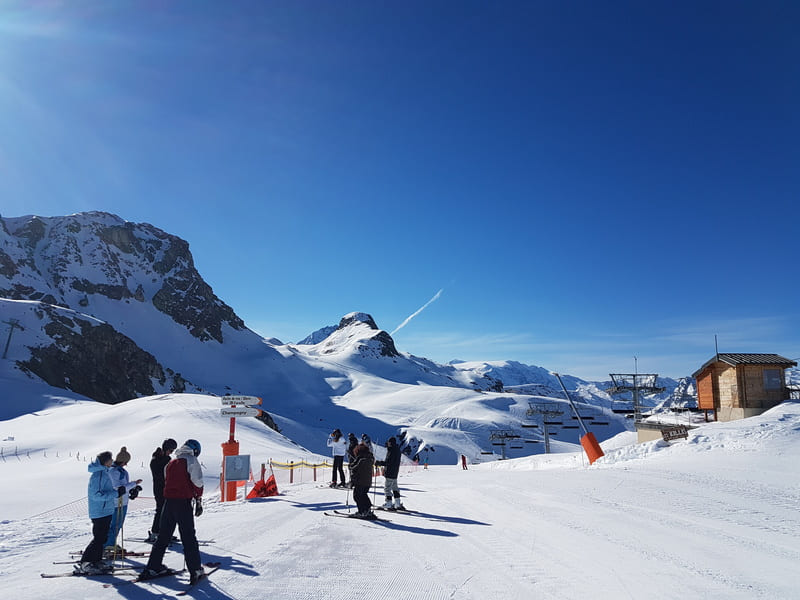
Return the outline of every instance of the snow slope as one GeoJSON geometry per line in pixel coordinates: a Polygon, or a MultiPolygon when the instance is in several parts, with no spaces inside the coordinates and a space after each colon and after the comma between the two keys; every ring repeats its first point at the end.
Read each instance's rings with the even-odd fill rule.
{"type": "MultiPolygon", "coordinates": [[[[38,573],[70,570],[70,565],[53,565],[88,544],[90,525],[85,512],[68,510],[84,494],[88,475],[83,458],[125,444],[132,452],[131,475],[145,478],[145,494],[150,491],[146,463],[153,448],[166,434],[181,439],[190,435],[201,440],[206,478],[206,512],[196,521],[200,539],[214,540],[201,548],[204,559],[222,561],[222,568],[192,594],[196,598],[293,600],[330,597],[430,599],[542,598],[618,600],[631,598],[782,599],[800,598],[800,511],[797,465],[800,457],[800,403],[785,403],[756,418],[727,423],[712,423],[691,431],[689,440],[630,445],[630,432],[605,441],[606,457],[589,467],[581,453],[550,454],[470,466],[466,472],[456,465],[434,466],[400,476],[406,506],[420,512],[388,515],[389,523],[368,523],[323,516],[323,510],[353,508],[350,493],[307,483],[280,486],[281,496],[253,502],[218,503],[219,443],[226,438],[227,426],[205,396],[165,395],[109,406],[83,402],[63,403],[0,424],[0,470],[5,492],[0,499],[0,571],[4,590],[20,600],[58,597],[62,600],[169,597],[181,588],[180,580],[166,579],[147,584],[123,585],[124,576],[101,579],[39,579],[38,573]]],[[[241,452],[257,456],[305,456],[303,449],[259,424],[240,421],[241,452]]],[[[128,539],[145,534],[153,514],[146,498],[132,502],[124,533],[128,539]]],[[[179,552],[168,552],[165,563],[180,568],[183,558],[179,552]]],[[[129,548],[146,549],[144,544],[125,542],[129,548]]]]}

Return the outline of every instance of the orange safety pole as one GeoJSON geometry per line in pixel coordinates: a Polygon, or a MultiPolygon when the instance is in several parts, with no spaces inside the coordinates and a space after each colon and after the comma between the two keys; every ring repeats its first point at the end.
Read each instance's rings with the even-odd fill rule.
{"type": "MultiPolygon", "coordinates": [[[[223,460],[223,483],[224,481],[225,457],[230,456],[235,456],[239,454],[239,442],[234,439],[235,431],[235,417],[230,417],[230,436],[228,441],[222,444],[223,460]]],[[[228,482],[221,486],[221,501],[235,501],[237,496],[237,482],[228,482]]]]}

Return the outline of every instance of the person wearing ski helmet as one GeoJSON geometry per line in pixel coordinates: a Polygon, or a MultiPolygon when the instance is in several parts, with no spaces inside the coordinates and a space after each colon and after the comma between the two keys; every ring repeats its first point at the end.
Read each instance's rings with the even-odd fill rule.
{"type": "Polygon", "coordinates": [[[397,481],[401,460],[401,452],[395,437],[390,437],[386,443],[386,456],[384,460],[375,462],[376,466],[380,466],[384,467],[384,475],[385,483],[384,487],[385,499],[385,503],[381,508],[388,510],[404,510],[397,481]],[[394,505],[391,503],[394,499],[394,505]]]}
{"type": "Polygon", "coordinates": [[[197,440],[189,439],[175,452],[175,458],[168,463],[165,469],[164,504],[161,519],[159,534],[155,542],[146,567],[140,575],[141,579],[154,578],[170,570],[161,563],[176,526],[178,527],[187,569],[190,574],[190,582],[194,583],[206,575],[201,564],[201,559],[195,530],[194,517],[202,514],[203,475],[201,466],[197,458],[201,451],[201,445],[197,440]]]}
{"type": "Polygon", "coordinates": [[[108,570],[108,566],[102,561],[103,549],[111,524],[112,516],[118,505],[118,499],[126,492],[124,487],[115,488],[112,484],[109,474],[109,470],[113,463],[113,454],[109,451],[104,451],[97,455],[96,459],[87,466],[90,474],[88,486],[88,511],[92,524],[92,539],[85,549],[79,562],[75,567],[76,574],[83,575],[89,575],[101,573],[108,570]]]}
{"type": "Polygon", "coordinates": [[[149,466],[151,471],[153,483],[153,492],[156,503],[156,510],[150,531],[146,540],[149,543],[155,543],[160,529],[160,522],[164,504],[165,468],[171,459],[171,455],[177,448],[177,442],[171,438],[167,438],[162,443],[154,452],[149,466]]]}

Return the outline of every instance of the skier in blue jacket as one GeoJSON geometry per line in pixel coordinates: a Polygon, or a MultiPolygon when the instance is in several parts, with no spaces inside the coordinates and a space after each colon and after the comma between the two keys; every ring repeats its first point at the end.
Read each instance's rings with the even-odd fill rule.
{"type": "Polygon", "coordinates": [[[97,574],[105,571],[109,568],[102,560],[103,546],[109,531],[113,514],[118,505],[118,500],[126,491],[124,486],[115,489],[109,475],[109,470],[113,463],[112,452],[106,451],[99,454],[93,462],[88,465],[88,470],[91,474],[88,485],[88,503],[89,515],[93,525],[92,530],[93,538],[82,554],[79,564],[75,566],[76,574],[85,575],[97,574]]]}

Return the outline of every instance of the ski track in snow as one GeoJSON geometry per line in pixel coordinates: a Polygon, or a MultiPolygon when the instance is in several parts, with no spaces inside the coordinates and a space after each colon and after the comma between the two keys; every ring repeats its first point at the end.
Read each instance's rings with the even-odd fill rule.
{"type": "MultiPolygon", "coordinates": [[[[291,488],[281,497],[258,503],[209,506],[209,518],[197,519],[200,537],[216,537],[217,543],[201,549],[205,560],[223,560],[223,566],[202,589],[202,597],[248,599],[268,597],[294,600],[340,596],[362,598],[390,597],[470,600],[487,597],[532,598],[573,598],[593,590],[603,590],[601,598],[635,598],[647,578],[659,583],[652,597],[677,585],[687,597],[722,598],[790,598],[788,588],[753,573],[723,572],[697,558],[716,552],[746,556],[765,553],[780,563],[796,565],[800,555],[791,545],[800,527],[790,502],[766,503],[776,493],[755,487],[743,494],[734,480],[669,471],[621,470],[515,473],[475,469],[468,471],[437,469],[407,477],[403,482],[405,502],[422,513],[389,513],[390,523],[353,522],[325,517],[321,511],[343,505],[341,495],[310,485],[291,488]],[[231,533],[233,523],[253,518],[253,526],[231,533]],[[761,512],[745,509],[753,502],[770,507],[761,512]]],[[[66,578],[42,584],[33,572],[59,570],[48,562],[89,541],[86,523],[80,519],[43,522],[35,519],[4,522],[0,539],[0,562],[4,579],[25,579],[27,588],[45,591],[43,585],[57,586],[59,598],[121,597],[142,598],[177,592],[183,585],[179,579],[105,589],[96,581],[66,578]]],[[[146,526],[150,513],[141,510],[126,521],[129,530],[146,526]]],[[[182,555],[167,554],[174,564],[182,555]]],[[[46,597],[21,593],[20,598],[46,597]]]]}
{"type": "MultiPolygon", "coordinates": [[[[223,505],[208,497],[203,516],[197,519],[198,537],[215,541],[200,548],[204,561],[222,561],[222,566],[207,582],[190,592],[193,598],[241,600],[300,600],[332,597],[418,600],[563,599],[590,597],[600,600],[699,598],[715,600],[786,600],[800,598],[798,497],[792,457],[771,458],[769,469],[749,462],[748,455],[721,455],[698,466],[698,458],[671,460],[638,460],[588,468],[506,470],[487,463],[463,472],[459,466],[437,466],[399,478],[405,505],[416,512],[381,513],[391,522],[367,522],[326,517],[324,510],[354,510],[351,493],[306,483],[283,487],[279,497],[223,505]]],[[[84,517],[54,519],[45,516],[0,522],[0,578],[17,600],[149,599],[172,596],[185,587],[185,577],[104,588],[102,583],[121,582],[126,576],[98,579],[66,578],[43,580],[37,573],[67,571],[69,566],[50,564],[89,543],[90,522],[84,517]]],[[[125,524],[125,537],[139,536],[148,529],[153,512],[133,506],[125,524]]],[[[179,546],[166,554],[165,565],[180,569],[183,559],[179,546]]],[[[382,478],[369,495],[377,504],[382,501],[382,478]]],[[[146,544],[128,543],[129,550],[148,549],[146,544]]],[[[144,565],[142,557],[127,564],[144,565]]]]}

